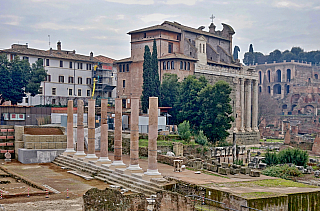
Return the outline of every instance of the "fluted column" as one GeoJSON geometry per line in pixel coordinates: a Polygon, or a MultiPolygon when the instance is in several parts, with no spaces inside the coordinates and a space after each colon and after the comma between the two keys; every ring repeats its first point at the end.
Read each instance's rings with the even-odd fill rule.
{"type": "Polygon", "coordinates": [[[101,102],[101,126],[100,151],[100,157],[98,161],[98,162],[105,163],[111,163],[111,161],[108,157],[108,119],[107,115],[108,99],[102,99],[101,102]]]}
{"type": "Polygon", "coordinates": [[[243,132],[245,132],[244,127],[245,116],[244,112],[245,110],[245,106],[244,91],[245,93],[244,88],[244,79],[242,78],[240,78],[240,93],[241,109],[241,125],[240,130],[243,132]]]}
{"type": "Polygon", "coordinates": [[[142,170],[139,166],[139,98],[137,97],[132,97],[131,100],[131,113],[130,132],[130,164],[128,168],[126,169],[133,171],[142,171],[142,170]]]}
{"type": "Polygon", "coordinates": [[[258,128],[257,124],[258,118],[258,84],[257,80],[253,80],[253,92],[252,109],[252,126],[253,130],[257,132],[259,131],[258,128]]]}
{"type": "Polygon", "coordinates": [[[253,131],[251,129],[251,117],[252,119],[251,114],[251,79],[247,79],[246,82],[245,90],[246,98],[246,128],[247,131],[249,132],[253,131]]]}
{"type": "Polygon", "coordinates": [[[88,102],[88,153],[86,157],[85,158],[89,160],[96,160],[97,158],[97,156],[95,154],[95,99],[89,99],[88,102]]]}
{"type": "Polygon", "coordinates": [[[77,153],[76,151],[75,155],[81,157],[86,155],[84,152],[84,127],[83,123],[84,105],[83,100],[78,100],[77,103],[77,153]]]}
{"type": "Polygon", "coordinates": [[[240,90],[239,86],[240,86],[238,78],[236,81],[235,90],[234,107],[234,111],[235,125],[233,131],[235,133],[237,133],[239,128],[240,128],[239,122],[240,118],[238,114],[239,112],[238,108],[239,110],[240,98],[240,90]]]}
{"type": "Polygon", "coordinates": [[[73,102],[72,100],[68,100],[67,115],[67,148],[65,152],[65,153],[70,154],[71,154],[75,153],[73,141],[73,102]]]}
{"type": "Polygon", "coordinates": [[[115,121],[114,140],[114,160],[112,164],[111,165],[117,168],[119,167],[121,168],[125,167],[125,165],[122,160],[122,100],[123,99],[117,98],[115,100],[115,121]]]}
{"type": "Polygon", "coordinates": [[[149,100],[149,123],[148,144],[148,167],[147,172],[144,173],[147,175],[151,175],[153,176],[162,174],[158,172],[157,165],[157,147],[158,127],[158,97],[150,97],[149,100]]]}

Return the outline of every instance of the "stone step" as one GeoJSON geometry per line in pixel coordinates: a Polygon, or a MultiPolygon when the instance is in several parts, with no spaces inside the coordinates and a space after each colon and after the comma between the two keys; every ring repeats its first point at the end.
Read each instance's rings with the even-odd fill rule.
{"type": "Polygon", "coordinates": [[[67,171],[67,172],[75,175],[85,179],[88,180],[90,180],[95,179],[93,177],[78,173],[77,171],[67,171]]]}

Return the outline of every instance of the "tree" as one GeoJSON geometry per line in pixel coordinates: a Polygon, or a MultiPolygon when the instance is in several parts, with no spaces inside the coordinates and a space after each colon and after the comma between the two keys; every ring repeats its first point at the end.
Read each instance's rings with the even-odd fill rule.
{"type": "Polygon", "coordinates": [[[30,92],[32,96],[35,96],[38,92],[41,82],[46,78],[46,73],[42,66],[42,62],[41,64],[39,60],[36,64],[33,64],[31,69],[29,62],[26,60],[20,60],[18,56],[15,57],[15,59],[9,62],[6,57],[6,55],[0,55],[0,84],[1,90],[0,88],[1,101],[10,100],[14,104],[21,102],[26,93],[30,92]]]}
{"type": "Polygon", "coordinates": [[[244,58],[243,61],[245,65],[253,65],[254,63],[254,54],[249,52],[247,52],[244,54],[244,58]]]}
{"type": "Polygon", "coordinates": [[[182,139],[188,142],[188,140],[189,142],[191,137],[190,126],[189,121],[185,121],[187,120],[183,121],[183,123],[179,124],[178,127],[178,131],[179,135],[181,138],[182,139]]]}
{"type": "Polygon", "coordinates": [[[297,59],[297,56],[291,52],[287,52],[282,54],[282,59],[280,60],[284,60],[289,61],[297,59]]]}
{"type": "Polygon", "coordinates": [[[231,129],[231,122],[235,120],[231,115],[233,111],[230,104],[231,98],[230,99],[231,88],[227,82],[223,81],[219,81],[213,85],[208,85],[199,92],[198,103],[200,106],[200,110],[199,115],[201,118],[200,128],[208,138],[212,142],[214,143],[218,141],[224,141],[229,134],[227,130],[231,129]]]}
{"type": "Polygon", "coordinates": [[[161,104],[160,105],[164,107],[173,107],[177,99],[179,90],[179,85],[178,78],[176,74],[165,73],[160,87],[161,104]]]}
{"type": "Polygon", "coordinates": [[[145,114],[146,113],[149,105],[149,97],[153,96],[152,95],[152,78],[151,80],[152,66],[151,55],[149,47],[146,44],[145,49],[144,55],[143,72],[143,87],[141,99],[142,110],[145,114]]]}
{"type": "Polygon", "coordinates": [[[275,50],[269,54],[267,61],[271,63],[274,61],[279,62],[281,61],[281,58],[282,54],[280,50],[277,49],[275,50]]]}
{"type": "Polygon", "coordinates": [[[291,49],[291,53],[295,54],[296,56],[300,55],[298,54],[304,51],[302,48],[298,47],[292,47],[291,49]]]}
{"type": "Polygon", "coordinates": [[[160,82],[158,69],[158,65],[157,50],[156,40],[154,38],[153,44],[152,59],[151,57],[152,72],[151,77],[153,77],[152,81],[153,83],[153,97],[160,97],[160,82]]]}
{"type": "Polygon", "coordinates": [[[249,53],[253,53],[254,51],[253,50],[253,46],[254,45],[250,44],[249,49],[249,53]]]}
{"type": "Polygon", "coordinates": [[[268,94],[261,94],[259,95],[258,104],[258,121],[259,125],[263,120],[269,121],[272,120],[273,117],[277,116],[280,112],[281,111],[278,105],[278,102],[268,94]]]}

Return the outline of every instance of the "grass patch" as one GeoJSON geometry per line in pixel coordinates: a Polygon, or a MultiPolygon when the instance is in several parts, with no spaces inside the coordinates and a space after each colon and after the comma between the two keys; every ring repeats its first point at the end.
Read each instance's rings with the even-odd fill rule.
{"type": "MultiPolygon", "coordinates": [[[[266,142],[273,143],[285,142],[283,141],[285,140],[280,139],[266,139],[266,142]]],[[[264,140],[262,139],[260,139],[260,142],[264,142],[264,140]]]]}
{"type": "Polygon", "coordinates": [[[247,199],[259,198],[263,198],[277,196],[284,195],[280,193],[268,192],[249,192],[247,193],[241,193],[237,195],[241,195],[239,196],[243,197],[247,199]]]}
{"type": "Polygon", "coordinates": [[[267,180],[263,180],[244,182],[236,182],[225,184],[225,186],[232,187],[252,187],[256,186],[267,187],[291,187],[310,188],[317,188],[317,186],[307,185],[308,184],[298,183],[290,180],[280,179],[265,179],[267,180]]]}

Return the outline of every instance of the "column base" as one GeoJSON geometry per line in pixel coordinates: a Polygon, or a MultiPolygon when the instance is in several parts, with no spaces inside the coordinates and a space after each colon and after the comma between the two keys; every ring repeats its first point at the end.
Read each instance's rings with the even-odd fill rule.
{"type": "Polygon", "coordinates": [[[72,155],[73,155],[77,152],[72,148],[68,148],[64,151],[66,152],[63,152],[63,155],[65,156],[72,155]]]}
{"type": "Polygon", "coordinates": [[[237,127],[236,129],[235,127],[233,130],[234,133],[237,133],[238,131],[237,127]]]}
{"type": "Polygon", "coordinates": [[[73,156],[73,158],[83,158],[87,155],[83,152],[85,151],[77,151],[73,156]]]}
{"type": "Polygon", "coordinates": [[[110,164],[113,162],[107,157],[101,157],[97,160],[96,164],[97,166],[101,166],[103,164],[110,164]]]}
{"type": "Polygon", "coordinates": [[[247,133],[248,132],[252,132],[252,129],[250,128],[246,128],[247,133]]]}
{"type": "Polygon", "coordinates": [[[94,154],[87,154],[87,156],[83,158],[85,159],[83,160],[84,162],[93,161],[97,161],[98,159],[98,157],[94,154]]]}
{"type": "Polygon", "coordinates": [[[142,174],[142,179],[148,181],[149,181],[154,178],[163,178],[163,176],[161,175],[162,174],[157,171],[159,170],[149,170],[148,168],[147,172],[144,172],[143,176],[142,174]]]}
{"type": "Polygon", "coordinates": [[[129,166],[124,172],[125,174],[130,175],[133,173],[144,173],[142,169],[142,168],[139,167],[139,164],[135,165],[129,165],[129,166]]]}
{"type": "Polygon", "coordinates": [[[240,131],[243,133],[245,133],[245,129],[243,128],[244,127],[240,128],[240,131]]]}
{"type": "Polygon", "coordinates": [[[147,172],[144,172],[145,175],[155,176],[160,175],[162,174],[158,172],[158,169],[153,170],[147,169],[147,172]]]}
{"type": "Polygon", "coordinates": [[[114,162],[110,164],[112,165],[108,168],[111,170],[115,170],[117,168],[126,168],[126,166],[123,162],[122,160],[118,161],[112,161],[114,162]]]}
{"type": "Polygon", "coordinates": [[[259,132],[259,131],[258,127],[254,127],[253,130],[253,131],[258,132],[259,132]]]}

